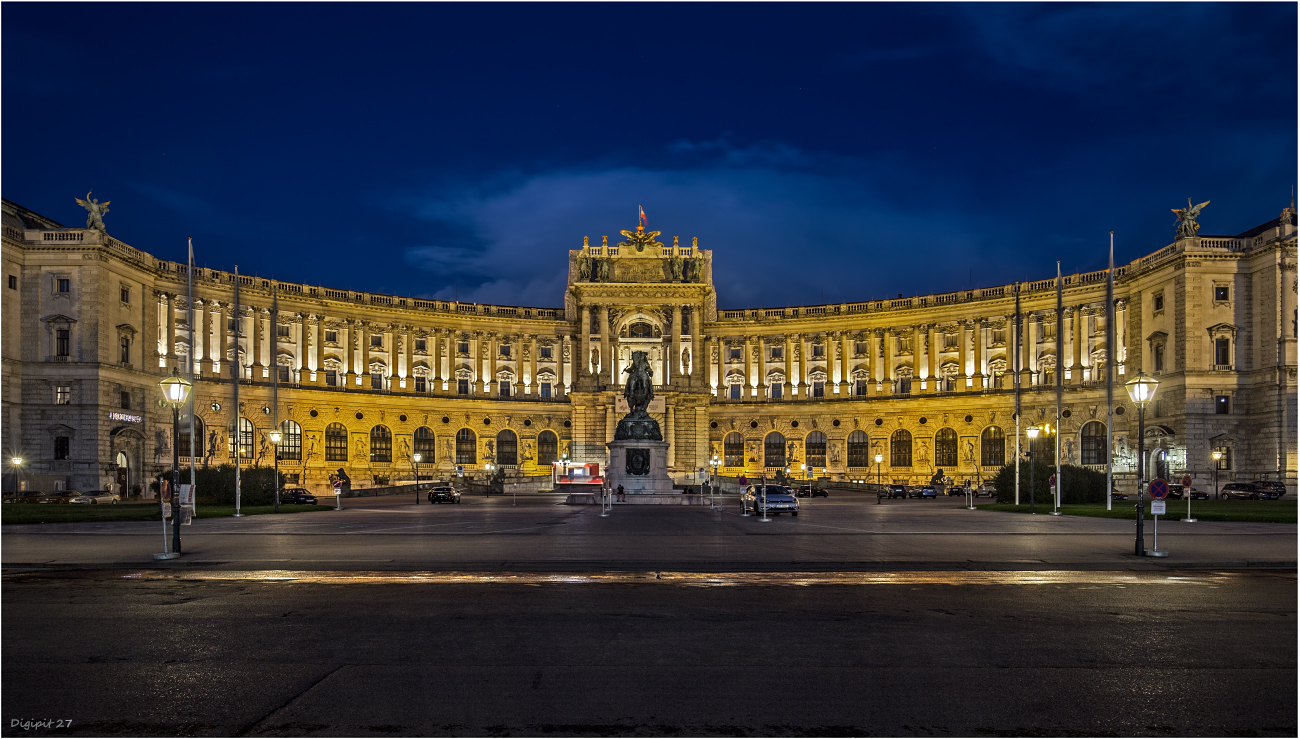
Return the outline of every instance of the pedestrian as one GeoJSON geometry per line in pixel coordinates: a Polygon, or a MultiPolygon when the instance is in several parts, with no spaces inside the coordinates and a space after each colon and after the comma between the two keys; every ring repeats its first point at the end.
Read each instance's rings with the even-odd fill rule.
{"type": "Polygon", "coordinates": [[[624,487],[620,484],[617,488],[617,500],[620,502],[626,502],[624,487]]]}

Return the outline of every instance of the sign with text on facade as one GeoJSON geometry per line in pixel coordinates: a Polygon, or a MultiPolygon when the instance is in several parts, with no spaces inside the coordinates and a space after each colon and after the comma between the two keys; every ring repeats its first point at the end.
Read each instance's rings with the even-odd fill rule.
{"type": "Polygon", "coordinates": [[[121,421],[133,423],[142,423],[142,416],[138,415],[123,413],[114,411],[108,413],[109,420],[121,421]]]}
{"type": "MultiPolygon", "coordinates": [[[[647,412],[652,413],[664,413],[666,410],[666,402],[664,398],[660,397],[656,397],[651,400],[647,408],[647,412]]],[[[616,412],[623,413],[630,413],[630,407],[626,398],[620,396],[616,396],[616,412]]]]}

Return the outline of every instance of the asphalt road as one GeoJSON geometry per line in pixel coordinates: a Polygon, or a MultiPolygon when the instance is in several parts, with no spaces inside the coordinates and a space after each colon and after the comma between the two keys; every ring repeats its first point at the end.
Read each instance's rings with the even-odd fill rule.
{"type": "Polygon", "coordinates": [[[1296,736],[1296,572],[945,572],[681,574],[669,573],[333,573],[200,570],[189,572],[113,570],[10,572],[3,578],[3,735],[132,735],[809,736],[875,735],[1296,736]],[[14,720],[71,719],[71,729],[22,729],[14,720]]]}

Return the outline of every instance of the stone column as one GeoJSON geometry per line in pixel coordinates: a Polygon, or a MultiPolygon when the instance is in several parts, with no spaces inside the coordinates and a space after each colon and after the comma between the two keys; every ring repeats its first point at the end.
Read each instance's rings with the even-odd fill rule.
{"type": "Polygon", "coordinates": [[[1127,312],[1128,298],[1116,299],[1115,314],[1115,325],[1113,333],[1116,338],[1116,347],[1107,347],[1108,353],[1113,351],[1117,367],[1115,371],[1117,376],[1116,384],[1121,384],[1118,375],[1120,369],[1119,365],[1123,364],[1123,370],[1126,376],[1132,374],[1128,368],[1128,331],[1127,312]]]}
{"type": "Polygon", "coordinates": [[[671,469],[677,469],[675,452],[676,448],[675,435],[675,410],[672,403],[667,403],[665,413],[665,428],[664,432],[665,440],[668,444],[667,457],[667,466],[671,469]]]}
{"type": "Polygon", "coordinates": [[[754,339],[756,342],[756,349],[757,397],[764,400],[768,399],[767,369],[766,368],[767,359],[766,348],[767,350],[766,337],[763,335],[757,335],[754,339]]]}
{"type": "Polygon", "coordinates": [[[368,320],[360,322],[361,330],[360,334],[359,351],[360,357],[358,375],[358,385],[364,386],[366,381],[364,376],[369,375],[370,353],[370,324],[368,320]]]}
{"type": "Polygon", "coordinates": [[[489,332],[487,335],[487,343],[488,363],[486,383],[484,383],[485,391],[485,395],[494,396],[499,394],[497,383],[498,362],[499,354],[499,335],[495,332],[489,332]]]}
{"type": "Polygon", "coordinates": [[[754,337],[745,335],[743,348],[744,356],[744,384],[742,390],[742,399],[749,399],[753,397],[753,389],[755,385],[753,373],[752,349],[754,337]]]}
{"type": "Polygon", "coordinates": [[[783,397],[787,401],[793,399],[793,390],[795,386],[793,382],[792,365],[792,352],[794,337],[790,333],[783,336],[785,340],[783,352],[784,354],[784,367],[785,377],[783,397]]]}
{"type": "Polygon", "coordinates": [[[265,369],[268,365],[263,343],[265,339],[264,309],[251,308],[253,324],[252,359],[252,380],[261,382],[266,378],[265,369]]]}
{"type": "Polygon", "coordinates": [[[557,377],[557,390],[559,395],[566,393],[571,385],[573,376],[573,342],[571,336],[559,333],[556,337],[556,349],[558,353],[556,357],[557,377]]]}
{"type": "Polygon", "coordinates": [[[795,365],[794,369],[797,375],[797,382],[796,393],[799,398],[808,398],[808,387],[806,383],[808,362],[808,350],[806,336],[800,333],[797,333],[793,335],[798,354],[795,360],[795,365]]]}
{"type": "Polygon", "coordinates": [[[165,352],[168,368],[176,366],[175,339],[175,305],[177,297],[173,295],[165,295],[166,303],[166,326],[164,330],[165,352]]]}
{"type": "Polygon", "coordinates": [[[898,345],[898,335],[895,330],[885,330],[883,337],[883,348],[886,361],[882,378],[889,381],[883,383],[888,390],[888,394],[894,394],[895,390],[896,374],[896,352],[898,345]]]}
{"type": "Polygon", "coordinates": [[[840,390],[842,397],[847,398],[852,396],[853,385],[850,375],[852,366],[851,333],[846,331],[841,333],[839,343],[840,369],[840,390]]]}
{"type": "Polygon", "coordinates": [[[591,336],[591,319],[596,315],[594,307],[582,306],[579,310],[579,321],[581,325],[581,344],[573,354],[573,359],[577,369],[575,379],[585,377],[591,373],[590,366],[591,336]]]}
{"type": "Polygon", "coordinates": [[[529,334],[525,336],[525,340],[529,349],[529,373],[527,379],[527,393],[534,396],[540,396],[539,390],[540,384],[538,378],[538,344],[536,335],[529,334]]]}
{"type": "Polygon", "coordinates": [[[609,330],[609,306],[601,306],[599,314],[600,326],[600,362],[601,384],[618,384],[618,377],[614,373],[616,364],[613,360],[610,353],[609,330]]]}
{"type": "Polygon", "coordinates": [[[205,357],[205,349],[208,343],[204,334],[206,327],[206,323],[204,319],[204,302],[200,299],[195,299],[193,305],[193,323],[189,326],[190,342],[190,351],[189,360],[193,377],[202,377],[202,362],[205,357]]]}
{"type": "Polygon", "coordinates": [[[983,355],[986,325],[984,319],[974,319],[973,325],[974,329],[973,346],[973,388],[978,391],[984,388],[984,363],[983,355]]]}
{"type": "Polygon", "coordinates": [[[1022,390],[1030,387],[1032,382],[1032,369],[1030,365],[1031,347],[1033,340],[1031,329],[1032,323],[1032,313],[1027,311],[1022,314],[1023,324],[1021,328],[1021,386],[1022,390]]]}
{"type": "Polygon", "coordinates": [[[325,347],[324,336],[326,320],[324,314],[314,314],[315,324],[314,338],[315,348],[315,354],[312,360],[311,368],[317,385],[325,385],[324,370],[325,347]]]}
{"type": "Polygon", "coordinates": [[[712,346],[709,359],[709,363],[712,380],[712,387],[719,400],[725,399],[725,389],[723,371],[724,366],[721,351],[721,337],[717,336],[712,336],[711,341],[712,346]]]}
{"type": "Polygon", "coordinates": [[[703,327],[702,318],[703,312],[699,307],[691,306],[691,322],[690,329],[691,341],[690,374],[695,384],[701,387],[707,384],[707,370],[708,364],[702,354],[702,333],[703,327]]]}
{"type": "Polygon", "coordinates": [[[954,379],[956,391],[967,391],[967,378],[979,370],[971,366],[970,341],[974,322],[969,320],[961,320],[958,327],[958,373],[954,379]]]}
{"type": "Polygon", "coordinates": [[[209,314],[214,325],[215,343],[209,353],[212,363],[213,376],[232,376],[234,374],[226,371],[223,375],[223,367],[225,363],[226,335],[227,329],[226,306],[214,301],[211,306],[209,314]]]}
{"type": "Polygon", "coordinates": [[[1071,320],[1073,344],[1072,348],[1071,383],[1077,385],[1082,384],[1083,380],[1082,346],[1083,332],[1083,323],[1086,319],[1083,306],[1073,307],[1071,320]]]}
{"type": "Polygon", "coordinates": [[[444,341],[446,341],[449,334],[448,329],[434,329],[429,331],[429,337],[433,344],[432,363],[432,380],[433,384],[430,389],[433,393],[447,390],[444,384],[447,374],[444,370],[443,365],[444,358],[448,355],[450,347],[444,347],[444,341]]]}
{"type": "Polygon", "coordinates": [[[913,327],[913,344],[912,348],[913,368],[913,381],[910,392],[914,395],[921,393],[920,384],[917,379],[927,379],[925,372],[927,366],[926,357],[925,326],[919,324],[913,327]]]}
{"type": "Polygon", "coordinates": [[[681,345],[682,323],[682,305],[673,305],[672,310],[671,339],[671,355],[666,365],[664,378],[666,386],[672,383],[681,372],[681,345]]]}

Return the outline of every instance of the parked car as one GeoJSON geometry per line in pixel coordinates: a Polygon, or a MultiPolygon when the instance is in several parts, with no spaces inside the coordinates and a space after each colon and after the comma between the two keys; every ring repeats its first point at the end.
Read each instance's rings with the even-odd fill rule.
{"type": "Polygon", "coordinates": [[[19,491],[8,494],[3,497],[3,503],[36,503],[40,497],[45,494],[38,491],[19,491]]]}
{"type": "Polygon", "coordinates": [[[317,504],[317,498],[304,488],[288,488],[281,491],[280,498],[281,503],[286,504],[304,504],[313,505],[317,504]]]}
{"type": "Polygon", "coordinates": [[[38,498],[36,502],[42,504],[61,504],[66,503],[74,497],[80,494],[75,491],[56,491],[51,493],[47,493],[38,498]]]}
{"type": "Polygon", "coordinates": [[[762,514],[765,506],[766,514],[771,515],[777,515],[782,512],[788,512],[793,516],[797,516],[799,511],[799,504],[792,489],[782,486],[768,484],[766,488],[766,495],[763,494],[763,485],[748,485],[741,502],[745,507],[751,508],[756,515],[762,514]]]}
{"type": "Polygon", "coordinates": [[[72,504],[117,504],[121,498],[118,494],[104,490],[96,490],[83,493],[70,498],[68,502],[72,504]]]}
{"type": "Polygon", "coordinates": [[[1182,484],[1170,484],[1167,499],[1171,499],[1180,500],[1189,495],[1192,500],[1206,500],[1210,497],[1207,492],[1196,490],[1194,487],[1187,491],[1182,484]]]}
{"type": "Polygon", "coordinates": [[[429,490],[427,497],[429,503],[437,503],[446,502],[459,504],[461,501],[461,494],[451,486],[437,486],[429,490]]]}
{"type": "Polygon", "coordinates": [[[985,483],[978,487],[975,492],[976,497],[983,495],[993,498],[997,497],[997,487],[992,483],[985,483]]]}
{"type": "Polygon", "coordinates": [[[1267,499],[1281,499],[1286,493],[1286,488],[1283,482],[1275,481],[1259,480],[1252,483],[1259,492],[1262,498],[1267,499]]]}
{"type": "Polygon", "coordinates": [[[909,497],[908,492],[908,488],[904,485],[892,484],[886,486],[887,492],[887,497],[891,498],[891,499],[896,497],[903,498],[909,497]]]}
{"type": "Polygon", "coordinates": [[[934,485],[928,484],[913,488],[913,494],[917,499],[928,498],[938,498],[938,492],[934,485]]]}
{"type": "Polygon", "coordinates": [[[796,497],[829,497],[828,491],[821,488],[809,485],[803,485],[795,488],[795,493],[796,497]]]}
{"type": "Polygon", "coordinates": [[[1220,489],[1219,494],[1219,499],[1261,499],[1263,495],[1254,483],[1246,482],[1236,482],[1223,485],[1220,489]]]}
{"type": "Polygon", "coordinates": [[[1129,499],[1127,495],[1116,490],[1111,490],[1111,501],[1125,501],[1129,499]]]}

